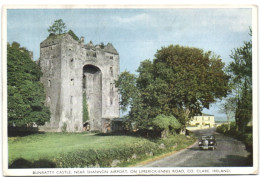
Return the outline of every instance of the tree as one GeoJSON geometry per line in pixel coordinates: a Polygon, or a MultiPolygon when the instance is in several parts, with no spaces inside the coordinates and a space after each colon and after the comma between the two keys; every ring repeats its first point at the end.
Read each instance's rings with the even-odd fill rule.
{"type": "MultiPolygon", "coordinates": [[[[236,101],[236,106],[235,117],[237,129],[243,133],[248,122],[252,120],[252,42],[250,39],[249,41],[245,41],[243,46],[233,50],[230,57],[234,60],[229,64],[227,69],[229,74],[231,75],[230,85],[232,85],[234,98],[236,101]]],[[[252,32],[250,28],[250,32],[249,35],[252,36],[252,32]]]]}
{"type": "Polygon", "coordinates": [[[57,19],[59,20],[55,20],[53,24],[48,28],[48,32],[51,33],[56,34],[54,35],[65,33],[66,31],[66,26],[62,19],[57,19]]]}
{"type": "Polygon", "coordinates": [[[128,110],[129,106],[135,104],[132,102],[136,101],[138,95],[138,91],[136,85],[136,77],[135,75],[128,72],[129,71],[125,71],[121,73],[117,81],[116,82],[116,87],[117,87],[120,94],[121,94],[120,101],[120,109],[125,112],[126,111],[128,110]]]}
{"type": "Polygon", "coordinates": [[[15,42],[11,45],[8,44],[7,49],[7,70],[8,78],[7,82],[8,92],[8,126],[32,126],[33,124],[42,125],[50,119],[50,112],[48,108],[44,104],[45,100],[45,96],[43,86],[39,81],[42,74],[39,67],[37,66],[35,62],[31,60],[28,50],[24,48],[20,48],[20,44],[15,42]]]}
{"type": "MultiPolygon", "coordinates": [[[[141,63],[138,69],[139,74],[136,80],[136,84],[131,84],[132,86],[136,85],[134,91],[133,100],[130,104],[131,109],[129,115],[132,119],[138,123],[140,127],[145,128],[152,126],[150,120],[161,114],[168,116],[175,116],[182,125],[183,130],[193,114],[201,113],[202,108],[208,108],[210,104],[221,98],[226,96],[229,90],[229,86],[228,83],[229,77],[223,70],[224,64],[218,56],[210,54],[212,52],[204,52],[203,50],[195,48],[185,47],[177,45],[176,46],[170,45],[171,46],[161,48],[155,55],[154,61],[146,60],[141,63]]],[[[121,96],[124,97],[122,90],[120,90],[121,96]]]]}
{"type": "Polygon", "coordinates": [[[234,97],[230,96],[226,98],[224,103],[221,105],[220,112],[225,113],[227,117],[228,125],[228,130],[230,130],[230,119],[235,116],[236,108],[236,101],[237,101],[234,97]]]}

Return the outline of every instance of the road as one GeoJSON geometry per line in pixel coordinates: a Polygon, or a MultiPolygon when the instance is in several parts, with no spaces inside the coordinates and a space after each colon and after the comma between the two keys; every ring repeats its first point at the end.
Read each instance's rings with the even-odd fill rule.
{"type": "Polygon", "coordinates": [[[215,132],[215,128],[210,128],[212,129],[197,130],[193,133],[199,138],[203,134],[214,134],[216,138],[217,142],[217,147],[214,151],[210,150],[199,150],[198,145],[198,141],[191,147],[180,151],[172,155],[167,157],[147,164],[141,167],[227,167],[248,166],[247,157],[249,154],[245,149],[245,145],[239,141],[234,139],[215,132]]]}

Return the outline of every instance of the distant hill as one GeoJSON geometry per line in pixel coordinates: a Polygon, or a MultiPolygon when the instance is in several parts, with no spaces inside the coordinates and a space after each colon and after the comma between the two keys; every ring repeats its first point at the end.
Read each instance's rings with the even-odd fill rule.
{"type": "MultiPolygon", "coordinates": [[[[227,118],[225,117],[215,117],[215,122],[227,122],[227,118]]],[[[234,117],[233,119],[230,119],[230,121],[235,121],[234,117]]]]}

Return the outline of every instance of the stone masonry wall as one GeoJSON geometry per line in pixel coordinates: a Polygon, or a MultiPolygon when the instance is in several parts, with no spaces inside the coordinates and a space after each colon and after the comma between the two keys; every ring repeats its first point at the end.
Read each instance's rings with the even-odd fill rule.
{"type": "Polygon", "coordinates": [[[66,34],[47,39],[41,43],[40,55],[40,59],[39,63],[43,73],[41,80],[44,85],[46,93],[46,104],[50,107],[51,113],[51,121],[40,128],[46,131],[62,131],[65,129],[70,132],[79,132],[83,130],[83,91],[87,91],[87,101],[88,105],[90,129],[106,132],[106,131],[103,119],[111,119],[119,117],[119,95],[114,82],[117,78],[119,73],[119,56],[117,52],[110,43],[102,48],[99,46],[95,46],[91,43],[85,44],[83,40],[79,41],[74,40],[71,36],[66,34]]]}

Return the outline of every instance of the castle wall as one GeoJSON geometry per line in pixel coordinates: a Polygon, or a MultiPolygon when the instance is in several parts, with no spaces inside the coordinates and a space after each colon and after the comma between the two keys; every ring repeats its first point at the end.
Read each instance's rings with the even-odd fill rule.
{"type": "Polygon", "coordinates": [[[84,43],[76,41],[69,35],[65,34],[64,36],[56,40],[46,39],[41,45],[41,50],[40,65],[44,74],[41,79],[44,84],[46,92],[46,104],[50,106],[51,114],[51,121],[44,126],[43,129],[52,129],[52,131],[61,131],[65,129],[70,132],[82,131],[83,129],[83,78],[83,70],[84,66],[92,66],[99,69],[100,73],[92,76],[88,74],[88,80],[85,91],[90,87],[94,87],[96,89],[93,93],[89,92],[87,96],[87,102],[89,106],[91,130],[98,130],[103,131],[104,127],[102,119],[107,118],[111,119],[119,117],[119,96],[114,81],[117,79],[119,71],[119,57],[115,49],[111,51],[112,45],[108,44],[104,49],[92,46],[86,46],[84,43]],[[89,79],[94,77],[96,78],[95,83],[89,79]],[[52,45],[53,49],[47,45],[52,45]],[[50,97],[51,101],[47,102],[50,97]],[[47,85],[51,82],[51,86],[47,85]],[[47,63],[52,63],[51,66],[47,63]],[[100,94],[98,91],[100,87],[100,94]],[[94,96],[98,94],[101,96],[94,96]]]}
{"type": "Polygon", "coordinates": [[[46,123],[46,127],[50,128],[51,129],[58,129],[59,125],[60,115],[60,109],[61,111],[60,102],[61,82],[60,77],[61,79],[61,46],[58,40],[53,40],[43,43],[41,43],[40,56],[41,60],[40,60],[39,64],[43,73],[43,75],[41,78],[41,82],[43,83],[46,95],[46,100],[45,104],[50,108],[51,114],[51,118],[49,123],[46,123]]]}

